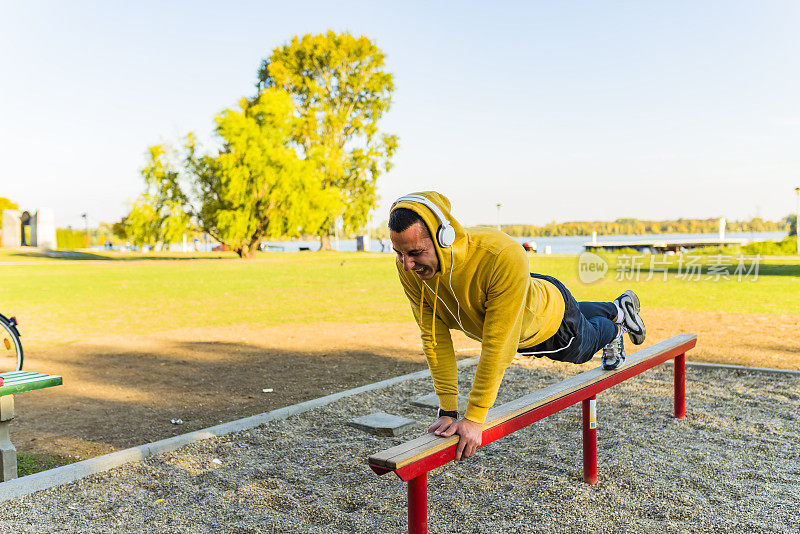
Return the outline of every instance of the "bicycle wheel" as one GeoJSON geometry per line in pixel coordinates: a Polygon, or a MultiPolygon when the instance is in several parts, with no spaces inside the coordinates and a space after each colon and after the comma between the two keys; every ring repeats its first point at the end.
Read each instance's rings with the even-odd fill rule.
{"type": "Polygon", "coordinates": [[[22,370],[23,356],[23,351],[21,342],[14,327],[6,321],[4,317],[0,316],[0,372],[5,372],[18,370],[22,370]]]}

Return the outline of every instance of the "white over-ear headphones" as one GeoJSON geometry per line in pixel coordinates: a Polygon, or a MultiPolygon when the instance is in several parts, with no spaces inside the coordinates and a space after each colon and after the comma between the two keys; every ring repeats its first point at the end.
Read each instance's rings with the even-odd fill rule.
{"type": "Polygon", "coordinates": [[[396,200],[395,204],[402,201],[407,201],[416,202],[424,205],[432,211],[439,221],[440,225],[436,233],[437,241],[442,248],[448,248],[454,243],[456,236],[455,229],[437,206],[424,196],[418,195],[406,195],[396,200]]]}

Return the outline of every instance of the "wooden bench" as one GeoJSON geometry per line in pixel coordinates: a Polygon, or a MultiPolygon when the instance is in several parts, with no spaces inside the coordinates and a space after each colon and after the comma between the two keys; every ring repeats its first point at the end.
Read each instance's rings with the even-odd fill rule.
{"type": "Polygon", "coordinates": [[[9,429],[10,422],[14,417],[14,394],[23,392],[55,386],[62,384],[62,377],[26,371],[14,371],[0,374],[3,383],[0,387],[0,481],[4,481],[17,478],[17,461],[16,450],[10,440],[9,429]]]}
{"type": "MultiPolygon", "coordinates": [[[[483,426],[482,447],[530,424],[582,401],[583,415],[583,478],[586,483],[593,484],[597,483],[597,450],[595,400],[597,394],[627,379],[670,359],[675,359],[674,398],[674,417],[685,419],[685,353],[696,345],[696,335],[682,334],[668,339],[629,355],[623,365],[616,370],[606,371],[600,366],[490,410],[483,426]]],[[[453,460],[459,436],[455,435],[448,438],[428,434],[370,456],[368,462],[373,471],[380,475],[393,471],[408,484],[408,505],[409,533],[427,533],[427,473],[453,460]]]]}

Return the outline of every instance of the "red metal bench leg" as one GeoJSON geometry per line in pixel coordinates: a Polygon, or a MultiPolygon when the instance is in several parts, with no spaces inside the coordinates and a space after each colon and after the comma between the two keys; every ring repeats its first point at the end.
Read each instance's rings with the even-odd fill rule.
{"type": "Polygon", "coordinates": [[[425,473],[408,481],[408,530],[410,534],[427,534],[427,474],[425,473]]]}
{"type": "Polygon", "coordinates": [[[597,452],[596,419],[596,396],[593,396],[582,401],[583,424],[583,481],[589,484],[596,484],[597,480],[597,452]]]}
{"type": "Polygon", "coordinates": [[[680,355],[675,357],[674,364],[674,370],[675,374],[674,379],[674,417],[680,419],[685,419],[685,354],[680,355]]]}

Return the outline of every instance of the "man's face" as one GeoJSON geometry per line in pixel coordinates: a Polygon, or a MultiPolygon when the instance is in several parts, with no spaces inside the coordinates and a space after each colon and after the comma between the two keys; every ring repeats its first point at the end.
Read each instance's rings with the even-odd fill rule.
{"type": "Polygon", "coordinates": [[[431,238],[418,221],[401,232],[390,231],[390,238],[394,249],[397,254],[397,260],[402,264],[405,271],[414,271],[421,280],[431,280],[440,267],[434,244],[431,238]]]}

